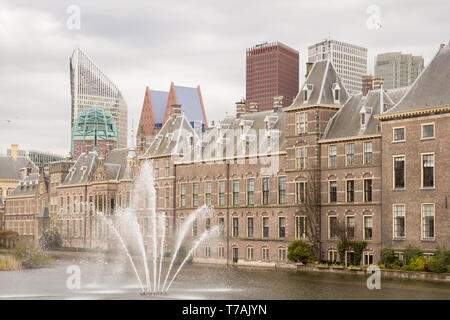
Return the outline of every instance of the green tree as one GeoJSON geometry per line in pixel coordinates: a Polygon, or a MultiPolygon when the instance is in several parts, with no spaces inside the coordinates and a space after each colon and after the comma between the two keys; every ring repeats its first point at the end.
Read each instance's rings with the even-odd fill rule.
{"type": "Polygon", "coordinates": [[[49,229],[44,232],[39,241],[42,248],[46,250],[49,250],[61,248],[63,242],[61,236],[58,231],[57,229],[49,229]]]}
{"type": "Polygon", "coordinates": [[[289,245],[288,250],[287,258],[292,261],[295,262],[301,262],[304,264],[308,262],[311,258],[312,254],[311,253],[311,248],[309,244],[305,241],[299,240],[295,240],[289,245]]]}
{"type": "Polygon", "coordinates": [[[419,248],[409,245],[405,250],[405,264],[410,264],[411,261],[422,255],[419,248]]]}
{"type": "Polygon", "coordinates": [[[363,251],[365,250],[367,246],[367,242],[363,241],[352,241],[351,244],[350,244],[354,251],[354,261],[355,265],[360,265],[363,251]]]}
{"type": "Polygon", "coordinates": [[[380,252],[380,263],[385,265],[387,268],[391,268],[394,263],[398,260],[398,257],[395,255],[394,250],[393,248],[385,247],[387,248],[382,248],[380,252]]]}

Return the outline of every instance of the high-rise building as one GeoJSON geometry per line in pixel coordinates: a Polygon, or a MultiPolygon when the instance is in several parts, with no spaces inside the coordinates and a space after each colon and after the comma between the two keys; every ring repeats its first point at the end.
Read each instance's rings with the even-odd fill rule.
{"type": "MultiPolygon", "coordinates": [[[[27,150],[17,149],[16,151],[18,156],[21,157],[26,157],[30,159],[31,161],[39,167],[47,167],[51,162],[64,160],[65,158],[64,156],[42,151],[34,150],[27,150]]],[[[11,156],[13,151],[12,149],[8,148],[7,151],[7,156],[11,156]]]]}
{"type": "Polygon", "coordinates": [[[327,39],[308,47],[308,62],[317,62],[330,59],[332,62],[339,76],[342,80],[347,90],[350,94],[360,93],[362,90],[362,76],[367,74],[367,48],[331,39],[327,39]]]}
{"type": "Polygon", "coordinates": [[[299,86],[299,52],[279,42],[268,43],[266,42],[255,46],[246,50],[246,98],[247,102],[258,102],[260,112],[261,111],[273,109],[273,98],[276,96],[283,96],[283,106],[289,106],[293,101],[298,92],[299,86]]]}
{"type": "Polygon", "coordinates": [[[91,151],[95,151],[102,154],[105,154],[109,151],[117,148],[118,136],[116,123],[112,115],[108,111],[95,107],[90,109],[82,111],[75,120],[72,132],[72,146],[71,153],[74,161],[76,160],[82,152],[91,151]]]}
{"type": "Polygon", "coordinates": [[[84,52],[77,48],[74,51],[70,59],[71,106],[71,127],[73,127],[75,120],[82,111],[89,109],[93,107],[98,107],[110,112],[117,124],[118,132],[118,147],[127,147],[127,130],[128,122],[127,105],[122,96],[121,92],[117,87],[92,60],[84,52]]]}
{"type": "Polygon", "coordinates": [[[422,56],[414,56],[411,54],[403,54],[400,52],[391,52],[387,53],[378,54],[375,63],[375,77],[382,78],[383,80],[383,85],[385,89],[392,89],[411,85],[422,71],[424,68],[424,60],[422,56]]]}

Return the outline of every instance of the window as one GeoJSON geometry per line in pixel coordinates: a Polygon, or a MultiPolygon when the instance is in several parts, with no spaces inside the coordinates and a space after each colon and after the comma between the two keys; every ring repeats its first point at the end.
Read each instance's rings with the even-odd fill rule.
{"type": "Polygon", "coordinates": [[[354,201],[354,180],[347,180],[346,183],[346,199],[348,203],[353,203],[354,201]]]}
{"type": "Polygon", "coordinates": [[[159,178],[159,160],[155,160],[155,178],[159,178]]]}
{"type": "Polygon", "coordinates": [[[263,205],[268,205],[269,203],[269,178],[263,178],[262,181],[262,187],[263,205]]]}
{"type": "Polygon", "coordinates": [[[405,187],[404,175],[405,163],[405,157],[403,156],[396,156],[398,157],[394,157],[394,188],[396,189],[400,189],[405,187]]]}
{"type": "Polygon", "coordinates": [[[210,246],[205,246],[205,257],[210,257],[210,246]]]}
{"type": "Polygon", "coordinates": [[[254,235],[254,229],[253,224],[254,220],[253,217],[248,217],[247,220],[247,237],[253,237],[254,235]]]}
{"type": "Polygon", "coordinates": [[[278,195],[279,195],[278,199],[279,204],[285,204],[286,202],[286,177],[279,177],[278,180],[278,195]]]}
{"type": "Polygon", "coordinates": [[[328,250],[328,261],[332,262],[336,262],[337,260],[338,253],[337,250],[328,250]]]}
{"type": "Polygon", "coordinates": [[[335,145],[330,145],[329,148],[329,167],[336,167],[337,148],[337,146],[335,145]]]}
{"type": "Polygon", "coordinates": [[[211,224],[211,220],[210,218],[206,218],[205,221],[205,231],[208,231],[209,233],[211,224]]]}
{"type": "Polygon", "coordinates": [[[347,166],[355,165],[354,164],[354,143],[349,143],[347,144],[346,145],[346,162],[347,166]]]}
{"type": "Polygon", "coordinates": [[[263,217],[263,237],[267,238],[268,236],[269,238],[269,217],[263,217]]]}
{"type": "Polygon", "coordinates": [[[367,165],[372,164],[372,142],[370,141],[368,142],[364,142],[364,164],[366,164],[367,165]]]}
{"type": "Polygon", "coordinates": [[[365,114],[364,112],[360,114],[360,118],[361,126],[367,125],[366,124],[366,112],[365,114]]]}
{"type": "Polygon", "coordinates": [[[364,252],[363,259],[363,263],[365,266],[372,265],[373,263],[373,253],[371,252],[364,252]]]}
{"type": "Polygon", "coordinates": [[[337,239],[337,217],[335,216],[329,216],[329,239],[337,239]]]}
{"type": "Polygon", "coordinates": [[[233,237],[238,237],[239,231],[239,221],[237,217],[233,217],[233,237]]]}
{"type": "Polygon", "coordinates": [[[394,131],[393,135],[394,141],[404,141],[405,139],[405,128],[403,127],[399,128],[395,128],[393,129],[394,131]]]}
{"type": "Polygon", "coordinates": [[[434,187],[434,154],[422,154],[422,187],[426,188],[430,188],[434,187]]]}
{"type": "Polygon", "coordinates": [[[286,249],[284,248],[279,248],[278,251],[278,260],[281,261],[285,261],[286,259],[286,249]]]}
{"type": "Polygon", "coordinates": [[[219,206],[225,206],[225,181],[219,181],[219,206]]]}
{"type": "Polygon", "coordinates": [[[247,205],[254,205],[254,179],[248,179],[247,182],[247,205]]]}
{"type": "Polygon", "coordinates": [[[165,207],[168,208],[169,208],[170,204],[169,206],[170,193],[170,190],[167,186],[165,189],[165,207]]]}
{"type": "Polygon", "coordinates": [[[306,169],[307,150],[306,147],[295,148],[295,168],[298,169],[306,169]]]}
{"type": "Polygon", "coordinates": [[[307,133],[307,113],[305,112],[298,112],[300,113],[296,113],[296,131],[297,135],[303,134],[307,133]]]}
{"type": "Polygon", "coordinates": [[[434,138],[434,124],[423,124],[422,127],[422,139],[425,139],[434,138]]]}
{"type": "Polygon", "coordinates": [[[269,248],[262,248],[262,260],[265,261],[269,260],[269,248]]]}
{"type": "Polygon", "coordinates": [[[207,206],[211,206],[211,183],[212,182],[208,181],[206,182],[205,183],[205,203],[207,206]]]}
{"type": "Polygon", "coordinates": [[[199,184],[198,182],[194,182],[192,186],[192,203],[193,207],[197,207],[198,205],[198,190],[199,184]]]}
{"type": "Polygon", "coordinates": [[[364,216],[364,240],[372,240],[372,228],[373,230],[372,221],[372,216],[364,216]]]}
{"type": "Polygon", "coordinates": [[[223,237],[224,235],[224,219],[223,217],[219,217],[218,220],[218,233],[220,237],[223,237]]]}
{"type": "Polygon", "coordinates": [[[393,220],[394,226],[394,238],[405,238],[405,206],[403,205],[394,205],[393,207],[394,221],[393,220]]]}
{"type": "Polygon", "coordinates": [[[430,240],[434,239],[435,235],[434,231],[435,215],[435,205],[433,204],[422,204],[422,239],[425,240],[430,240]]]}
{"type": "Polygon", "coordinates": [[[295,219],[295,237],[299,239],[305,239],[306,237],[306,216],[296,216],[295,219]]]}
{"type": "Polygon", "coordinates": [[[166,177],[169,177],[170,175],[170,160],[168,159],[166,159],[165,164],[166,165],[165,168],[165,173],[166,177]]]}
{"type": "Polygon", "coordinates": [[[180,205],[181,207],[185,207],[186,205],[186,185],[184,182],[182,185],[181,183],[180,189],[181,187],[180,194],[180,205]]]}
{"type": "Polygon", "coordinates": [[[224,258],[224,246],[219,246],[218,249],[218,257],[220,258],[224,258]]]}
{"type": "Polygon", "coordinates": [[[346,216],[346,231],[348,239],[354,239],[355,229],[355,217],[353,216],[346,216]]]}
{"type": "Polygon", "coordinates": [[[298,204],[305,203],[306,197],[306,190],[307,182],[297,182],[296,185],[296,203],[298,204]]]}
{"type": "Polygon", "coordinates": [[[247,260],[253,260],[254,255],[254,251],[253,247],[247,247],[247,260]]]}
{"type": "Polygon", "coordinates": [[[193,222],[192,227],[192,234],[193,236],[197,236],[198,232],[198,222],[196,218],[193,222]]]}
{"type": "Polygon", "coordinates": [[[330,181],[329,184],[329,202],[332,203],[336,203],[337,201],[337,182],[335,181],[330,181]]]}
{"type": "Polygon", "coordinates": [[[232,183],[233,188],[233,192],[232,196],[233,198],[233,206],[238,206],[239,204],[239,180],[233,180],[232,183]]]}
{"type": "Polygon", "coordinates": [[[372,192],[373,186],[372,179],[364,179],[364,202],[372,202],[372,192]]]}
{"type": "Polygon", "coordinates": [[[286,235],[286,224],[285,217],[279,217],[279,236],[280,238],[284,238],[286,235]]]}

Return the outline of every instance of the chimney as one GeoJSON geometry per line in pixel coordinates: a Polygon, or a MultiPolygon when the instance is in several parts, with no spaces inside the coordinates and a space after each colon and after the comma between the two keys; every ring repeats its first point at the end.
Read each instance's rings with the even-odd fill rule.
{"type": "Polygon", "coordinates": [[[382,78],[375,78],[374,77],[372,86],[374,90],[379,89],[381,89],[382,88],[383,80],[382,78]]]}
{"type": "Polygon", "coordinates": [[[306,71],[305,78],[307,78],[314,64],[311,62],[306,62],[306,71]]]}
{"type": "Polygon", "coordinates": [[[362,95],[365,96],[367,95],[369,91],[373,89],[373,76],[371,75],[365,75],[363,76],[362,77],[362,95]]]}
{"type": "Polygon", "coordinates": [[[278,112],[281,111],[283,99],[283,96],[274,96],[273,99],[273,110],[274,112],[278,112]]]}
{"type": "Polygon", "coordinates": [[[18,144],[11,144],[11,157],[15,159],[19,158],[18,157],[18,144]]]}
{"type": "Polygon", "coordinates": [[[245,114],[246,108],[244,99],[240,101],[235,103],[236,107],[236,118],[240,118],[241,115],[245,114]]]}
{"type": "Polygon", "coordinates": [[[440,49],[444,48],[445,47],[445,43],[441,43],[440,45],[440,49]]]}
{"type": "Polygon", "coordinates": [[[179,104],[172,104],[171,107],[171,112],[170,116],[172,117],[176,117],[180,115],[181,115],[181,105],[179,104]]]}
{"type": "Polygon", "coordinates": [[[251,113],[258,112],[259,110],[258,102],[256,101],[251,101],[248,106],[247,111],[247,113],[251,113]]]}

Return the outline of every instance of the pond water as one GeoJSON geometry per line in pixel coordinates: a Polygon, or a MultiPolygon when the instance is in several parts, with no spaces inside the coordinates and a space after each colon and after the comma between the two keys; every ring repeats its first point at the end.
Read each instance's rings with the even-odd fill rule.
{"type": "Polygon", "coordinates": [[[0,272],[0,299],[228,299],[376,299],[450,299],[450,284],[444,283],[409,280],[381,280],[381,290],[367,290],[366,277],[323,273],[313,273],[279,270],[197,264],[187,264],[167,294],[162,296],[141,296],[138,282],[126,263],[106,262],[101,259],[97,261],[61,260],[52,268],[0,272]],[[81,289],[68,289],[66,283],[70,275],[66,270],[71,264],[80,266],[81,289]]]}

